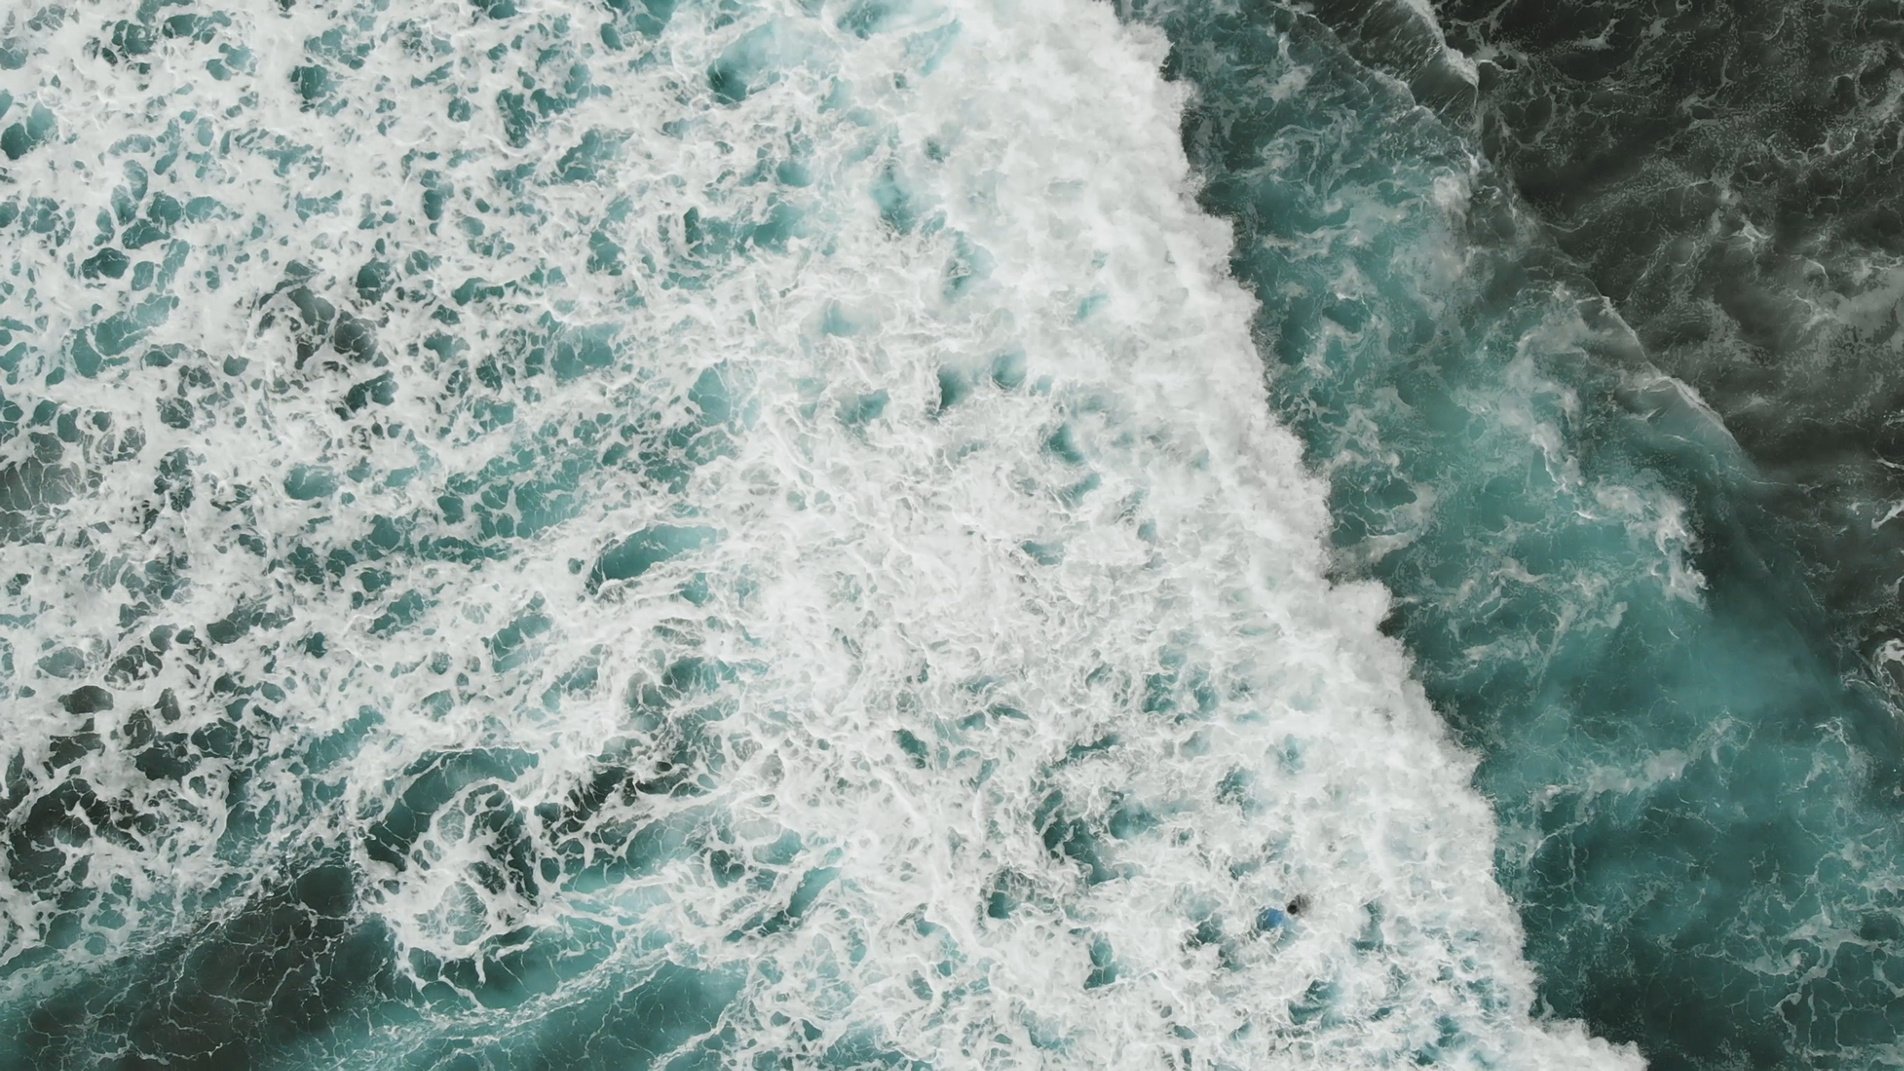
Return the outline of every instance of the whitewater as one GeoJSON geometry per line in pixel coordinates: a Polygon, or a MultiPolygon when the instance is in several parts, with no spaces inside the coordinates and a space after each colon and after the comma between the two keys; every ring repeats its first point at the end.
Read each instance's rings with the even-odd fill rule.
{"type": "Polygon", "coordinates": [[[1190,89],[1164,80],[1165,38],[1096,2],[579,4],[554,1],[283,4],[13,9],[0,26],[6,253],[0,284],[0,744],[8,850],[0,854],[0,1066],[15,1067],[1641,1067],[1638,1054],[1539,1011],[1516,911],[1495,881],[1496,819],[1384,621],[1394,607],[1381,585],[1332,577],[1327,489],[1273,413],[1251,327],[1259,304],[1230,277],[1231,226],[1201,213],[1179,132],[1190,89]]]}

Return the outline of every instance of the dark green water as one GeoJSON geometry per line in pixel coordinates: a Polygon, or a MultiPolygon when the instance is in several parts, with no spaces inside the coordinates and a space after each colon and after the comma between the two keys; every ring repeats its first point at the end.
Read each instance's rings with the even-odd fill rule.
{"type": "Polygon", "coordinates": [[[431,4],[138,2],[0,9],[0,836],[0,1068],[565,1069],[1632,1065],[1687,1069],[1904,1067],[1904,612],[1904,437],[1904,185],[1904,6],[1876,4],[1384,1],[488,0],[431,4]]]}
{"type": "MultiPolygon", "coordinates": [[[[1669,49],[1628,80],[1594,49],[1526,58],[1512,75],[1484,63],[1479,95],[1450,65],[1417,14],[1366,4],[1320,4],[1314,16],[1256,2],[1221,15],[1179,7],[1138,12],[1169,28],[1172,73],[1196,89],[1183,141],[1206,180],[1201,203],[1236,226],[1234,269],[1263,302],[1256,328],[1277,403],[1330,480],[1343,571],[1380,578],[1400,599],[1387,627],[1408,643],[1435,703],[1484,762],[1476,778],[1504,825],[1498,872],[1520,907],[1544,1002],[1610,1038],[1635,1041],[1656,1068],[1868,1068],[1896,1059],[1904,1024],[1904,741],[1891,699],[1867,658],[1896,619],[1893,533],[1868,531],[1897,496],[1887,451],[1895,328],[1805,324],[1797,297],[1774,286],[1808,250],[1827,246],[1825,275],[1848,290],[1860,242],[1889,241],[1896,197],[1865,140],[1852,166],[1765,173],[1707,227],[1695,201],[1784,146],[1839,136],[1803,108],[1820,94],[1872,104],[1869,80],[1849,89],[1829,70],[1781,68],[1775,92],[1752,80],[1750,52],[1699,53],[1758,33],[1748,14],[1668,19],[1669,49]],[[1673,97],[1732,63],[1724,125],[1675,128],[1673,97]],[[1684,376],[1714,407],[1692,404],[1652,369],[1684,376]],[[1740,249],[1750,222],[1779,237],[1764,252],[1740,249]]],[[[1464,13],[1462,43],[1565,40],[1590,24],[1644,25],[1646,4],[1569,11],[1512,3],[1464,13]]],[[[1758,60],[1856,67],[1870,59],[1872,15],[1845,15],[1758,60]]],[[[1897,131],[1890,115],[1867,138],[1897,131]]]]}

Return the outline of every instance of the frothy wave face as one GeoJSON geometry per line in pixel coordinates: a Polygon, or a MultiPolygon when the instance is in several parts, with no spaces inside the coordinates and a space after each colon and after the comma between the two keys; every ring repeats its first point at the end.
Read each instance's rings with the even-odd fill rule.
{"type": "Polygon", "coordinates": [[[1194,212],[1161,40],[1094,4],[514,4],[306,5],[275,11],[188,6],[17,10],[4,25],[0,428],[0,696],[7,709],[0,913],[0,1050],[9,1066],[695,1067],[702,1066],[1632,1066],[1634,1059],[1565,1025],[1536,1021],[1513,914],[1492,880],[1493,822],[1380,621],[1382,590],[1326,581],[1324,493],[1269,415],[1245,297],[1226,277],[1229,230],[1194,212]]]}

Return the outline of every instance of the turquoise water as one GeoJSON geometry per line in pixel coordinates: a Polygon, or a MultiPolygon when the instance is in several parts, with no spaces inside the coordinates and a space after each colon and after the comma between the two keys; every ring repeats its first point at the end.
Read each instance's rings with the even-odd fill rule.
{"type": "Polygon", "coordinates": [[[1554,253],[1537,221],[1513,205],[1467,143],[1405,88],[1358,64],[1330,30],[1309,18],[1173,16],[1174,71],[1200,90],[1183,128],[1186,146],[1209,179],[1200,203],[1238,224],[1234,269],[1263,300],[1256,333],[1272,366],[1275,401],[1332,481],[1335,540],[1346,574],[1379,578],[1398,598],[1385,627],[1406,641],[1428,692],[1464,743],[1486,756],[1476,778],[1504,823],[1497,870],[1520,907],[1545,1002],[1611,1038],[1636,1041],[1655,1067],[1887,1067],[1904,1021],[1900,1003],[1900,732],[1893,708],[1808,583],[1801,522],[1780,513],[1783,491],[1734,441],[1716,415],[1659,373],[1633,367],[1639,344],[1554,253]],[[1466,209],[1452,226],[1437,208],[1452,185],[1466,209]],[[1261,88],[1299,78],[1302,90],[1266,104],[1261,88]]]}
{"type": "Polygon", "coordinates": [[[44,6],[0,15],[0,575],[0,824],[0,1068],[1878,1067],[1899,1061],[1901,740],[1874,661],[1870,602],[1837,599],[1832,559],[1731,409],[1657,370],[1655,334],[1553,230],[1473,116],[1491,83],[1421,9],[1088,3],[450,0],[418,4],[44,6]]]}

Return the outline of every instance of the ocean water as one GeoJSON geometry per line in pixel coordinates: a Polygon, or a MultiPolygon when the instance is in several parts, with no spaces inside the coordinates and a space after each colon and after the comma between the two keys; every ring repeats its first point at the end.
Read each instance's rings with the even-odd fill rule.
{"type": "MultiPolygon", "coordinates": [[[[1431,12],[1363,4],[1225,11],[1190,4],[1148,9],[1172,29],[1172,72],[1201,90],[1183,125],[1205,208],[1236,223],[1233,271],[1263,302],[1255,321],[1277,408],[1331,482],[1339,575],[1380,580],[1397,600],[1384,629],[1406,641],[1427,691],[1462,743],[1484,756],[1475,780],[1501,818],[1496,875],[1520,907],[1544,1007],[1639,1048],[1655,1068],[1883,1067],[1904,1064],[1904,754],[1890,665],[1898,640],[1895,471],[1883,398],[1896,348],[1895,251],[1878,240],[1898,195],[1878,182],[1805,203],[1798,190],[1816,175],[1751,179],[1750,157],[1776,154],[1801,105],[1773,91],[1807,83],[1784,66],[1733,83],[1697,53],[1741,38],[1780,55],[1838,47],[1836,61],[1883,76],[1897,55],[1866,18],[1847,26],[1795,9],[1789,36],[1726,14],[1681,12],[1648,25],[1621,66],[1578,29],[1590,16],[1512,4],[1468,15],[1466,53],[1452,50],[1431,12]],[[1735,99],[1720,120],[1688,83],[1723,81],[1735,99]],[[1674,198],[1708,198],[1705,216],[1674,198]]],[[[1848,118],[1814,127],[1841,172],[1876,170],[1899,117],[1846,92],[1848,118]]],[[[1708,57],[1719,68],[1757,55],[1742,46],[1708,57]]],[[[1635,23],[1638,12],[1609,8],[1594,26],[1635,23]]]]}
{"type": "MultiPolygon", "coordinates": [[[[1409,6],[994,0],[455,0],[16,5],[0,25],[0,1068],[1557,1068],[1904,1067],[1903,763],[1888,663],[1887,537],[1830,537],[1831,523],[1889,521],[1882,480],[1810,481],[1740,415],[1778,409],[1785,380],[1726,393],[1724,330],[1686,342],[1613,279],[1568,217],[1507,147],[1526,79],[1566,86],[1508,20],[1409,6]]],[[[1776,355],[1867,345],[1842,371],[1847,397],[1892,343],[1880,228],[1836,261],[1866,272],[1776,355]]],[[[1831,405],[1802,395],[1834,444],[1876,442],[1881,405],[1831,405]]],[[[1717,267],[1671,308],[1728,311],[1717,267]]]]}

